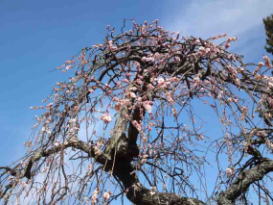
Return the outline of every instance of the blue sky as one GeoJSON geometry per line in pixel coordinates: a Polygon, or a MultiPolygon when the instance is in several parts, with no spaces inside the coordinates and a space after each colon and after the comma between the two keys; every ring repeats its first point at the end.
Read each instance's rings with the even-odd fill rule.
{"type": "Polygon", "coordinates": [[[140,23],[146,20],[151,21],[158,18],[162,25],[169,30],[178,31],[185,35],[191,35],[205,37],[225,33],[238,37],[238,42],[234,43],[234,50],[246,56],[246,61],[258,61],[265,53],[264,49],[265,39],[262,19],[273,12],[273,0],[164,0],[107,0],[94,1],[90,0],[54,0],[41,1],[33,0],[0,0],[0,68],[1,72],[0,79],[0,164],[5,165],[19,158],[24,152],[23,143],[31,133],[31,127],[34,121],[35,111],[30,111],[29,106],[41,104],[42,99],[48,95],[56,81],[64,80],[66,75],[53,69],[71,57],[79,52],[81,48],[102,42],[104,37],[106,25],[120,26],[124,18],[129,19],[133,18],[140,23]]]}
{"type": "Polygon", "coordinates": [[[68,0],[62,1],[38,1],[34,0],[20,1],[12,1],[0,0],[0,23],[1,27],[0,50],[0,67],[1,71],[0,82],[0,135],[1,141],[0,162],[5,164],[18,158],[24,150],[22,144],[31,132],[31,127],[35,112],[28,109],[32,105],[37,105],[41,104],[41,100],[48,95],[55,82],[64,79],[63,73],[54,70],[56,66],[60,65],[66,60],[79,52],[81,48],[103,41],[106,25],[121,25],[124,18],[135,18],[140,22],[162,17],[165,6],[153,0],[148,2],[144,1],[85,1],[87,0],[75,1],[68,0]]]}

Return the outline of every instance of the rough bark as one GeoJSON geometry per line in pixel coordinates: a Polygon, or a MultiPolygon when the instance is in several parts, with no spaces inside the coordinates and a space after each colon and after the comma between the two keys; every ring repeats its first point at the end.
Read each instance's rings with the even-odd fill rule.
{"type": "MultiPolygon", "coordinates": [[[[165,193],[157,192],[148,189],[141,184],[135,172],[137,171],[134,168],[131,163],[134,157],[137,157],[139,151],[136,142],[138,134],[138,130],[134,126],[134,125],[125,118],[126,114],[130,114],[126,108],[123,108],[120,113],[119,117],[117,118],[114,130],[109,143],[106,149],[107,156],[109,160],[106,167],[106,171],[112,171],[112,173],[115,177],[123,186],[122,188],[125,190],[127,198],[132,202],[137,205],[201,205],[205,204],[197,199],[185,197],[181,197],[171,193],[165,193]],[[124,135],[128,132],[128,136],[124,135]]],[[[133,120],[141,121],[140,111],[137,109],[132,111],[133,115],[133,120]]]]}
{"type": "Polygon", "coordinates": [[[114,172],[113,173],[116,178],[121,181],[124,187],[123,187],[126,191],[127,198],[135,204],[138,205],[203,205],[204,203],[198,200],[193,198],[181,197],[171,193],[167,193],[155,192],[144,187],[139,181],[135,173],[134,174],[134,170],[129,161],[125,162],[121,160],[117,160],[115,164],[114,172]]]}

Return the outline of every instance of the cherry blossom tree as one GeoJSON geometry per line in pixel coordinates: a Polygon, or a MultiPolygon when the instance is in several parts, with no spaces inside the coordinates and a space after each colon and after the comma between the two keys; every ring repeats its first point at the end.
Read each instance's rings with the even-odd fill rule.
{"type": "Polygon", "coordinates": [[[108,27],[104,43],[85,48],[77,55],[58,68],[63,71],[76,73],[66,82],[58,82],[49,97],[45,99],[43,106],[32,107],[45,110],[37,119],[32,140],[25,142],[28,150],[24,157],[9,166],[0,166],[0,200],[6,204],[25,204],[29,203],[42,204],[110,204],[117,199],[122,203],[124,197],[136,205],[183,205],[216,204],[227,205],[241,203],[248,204],[253,200],[255,204],[260,203],[269,204],[273,203],[272,182],[273,161],[272,157],[273,143],[273,78],[269,74],[272,69],[271,61],[266,55],[259,63],[244,63],[241,56],[228,51],[230,44],[237,39],[223,35],[205,39],[190,37],[180,37],[179,34],[166,31],[155,22],[151,23],[137,24],[133,22],[131,30],[125,31],[128,26],[124,25],[118,34],[113,27],[108,27]],[[215,117],[213,122],[206,121],[208,111],[215,117]],[[208,130],[221,129],[216,137],[208,130]],[[213,178],[208,178],[207,167],[212,171],[213,178]]]}

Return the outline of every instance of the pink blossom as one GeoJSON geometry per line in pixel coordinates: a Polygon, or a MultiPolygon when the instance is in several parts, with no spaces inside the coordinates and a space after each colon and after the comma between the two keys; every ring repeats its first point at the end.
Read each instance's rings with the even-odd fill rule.
{"type": "Polygon", "coordinates": [[[110,196],[111,196],[111,192],[104,192],[103,197],[105,201],[109,200],[110,196]]]}
{"type": "Polygon", "coordinates": [[[129,84],[130,83],[128,79],[122,79],[121,81],[129,84]]]}
{"type": "Polygon", "coordinates": [[[136,91],[137,89],[137,87],[131,87],[130,90],[132,91],[136,91]]]}
{"type": "Polygon", "coordinates": [[[111,40],[109,40],[108,43],[110,49],[112,50],[116,50],[117,48],[114,44],[113,46],[113,41],[111,40]]]}
{"type": "Polygon", "coordinates": [[[205,52],[205,48],[202,46],[200,46],[199,49],[200,52],[204,53],[205,52]]]}
{"type": "Polygon", "coordinates": [[[147,162],[147,157],[148,159],[149,155],[145,154],[141,156],[141,159],[140,163],[143,164],[147,162]]]}
{"type": "Polygon", "coordinates": [[[168,92],[166,93],[167,101],[172,104],[173,102],[174,104],[174,100],[171,93],[172,92],[168,92]]]}
{"type": "Polygon", "coordinates": [[[61,143],[57,141],[54,143],[54,146],[57,146],[55,147],[60,146],[61,143]]]}
{"type": "Polygon", "coordinates": [[[260,67],[264,66],[264,63],[262,62],[258,62],[258,67],[260,67]]]}
{"type": "Polygon", "coordinates": [[[143,83],[143,81],[142,80],[138,78],[136,81],[137,84],[142,85],[143,83]]]}
{"type": "Polygon", "coordinates": [[[146,158],[142,159],[141,159],[140,163],[143,164],[144,164],[148,161],[147,160],[146,158]]]}
{"type": "Polygon", "coordinates": [[[99,145],[96,145],[93,147],[95,155],[101,155],[102,153],[102,152],[99,145]]]}
{"type": "Polygon", "coordinates": [[[106,123],[112,122],[111,121],[112,119],[110,115],[108,114],[110,113],[105,113],[101,116],[101,120],[102,120],[106,123]]]}
{"type": "Polygon", "coordinates": [[[237,98],[231,97],[226,100],[229,102],[239,103],[238,102],[239,100],[237,98]]]}
{"type": "Polygon", "coordinates": [[[238,40],[237,39],[237,37],[229,37],[227,40],[229,42],[238,40]]]}
{"type": "Polygon", "coordinates": [[[89,64],[88,63],[88,61],[86,59],[82,59],[81,61],[81,65],[89,64]]]}
{"type": "Polygon", "coordinates": [[[178,63],[180,62],[180,58],[177,56],[175,56],[174,59],[175,62],[178,63]]]}
{"type": "Polygon", "coordinates": [[[235,172],[234,169],[235,168],[227,168],[226,171],[226,175],[229,177],[233,176],[235,172]]]}
{"type": "Polygon", "coordinates": [[[94,189],[96,190],[93,192],[92,198],[91,196],[91,201],[93,204],[97,203],[98,193],[99,193],[98,189],[94,189]]]}
{"type": "Polygon", "coordinates": [[[113,99],[111,99],[115,102],[118,102],[119,100],[119,98],[117,97],[113,97],[113,99]]]}
{"type": "Polygon", "coordinates": [[[273,150],[273,145],[272,141],[271,141],[268,139],[266,139],[266,143],[267,147],[271,150],[273,150]]]}
{"type": "Polygon", "coordinates": [[[91,172],[93,169],[93,165],[91,164],[89,164],[88,167],[87,167],[89,172],[91,172]]]}
{"type": "Polygon", "coordinates": [[[264,62],[265,60],[265,64],[268,68],[272,68],[272,63],[271,65],[270,58],[267,56],[263,56],[264,62]]]}
{"type": "Polygon", "coordinates": [[[166,88],[170,83],[165,80],[164,78],[160,77],[158,78],[157,79],[158,87],[162,89],[166,88]]]}
{"type": "Polygon", "coordinates": [[[172,77],[168,80],[171,82],[179,82],[179,78],[175,77],[172,77]]]}
{"type": "Polygon", "coordinates": [[[208,53],[212,50],[210,48],[206,48],[205,51],[207,53],[208,53]]]}
{"type": "Polygon", "coordinates": [[[146,56],[142,57],[141,61],[142,60],[144,62],[154,62],[155,60],[155,58],[153,57],[144,57],[146,56]]]}
{"type": "Polygon", "coordinates": [[[240,72],[240,73],[244,72],[245,69],[242,67],[237,67],[238,72],[240,72]]]}
{"type": "Polygon", "coordinates": [[[142,140],[145,144],[148,140],[146,136],[145,135],[143,138],[142,136],[142,140]]]}
{"type": "Polygon", "coordinates": [[[156,60],[158,60],[160,58],[161,54],[160,54],[157,52],[153,55],[156,60]]]}
{"type": "Polygon", "coordinates": [[[66,65],[65,68],[66,71],[71,69],[72,67],[72,65],[66,65]]]}
{"type": "Polygon", "coordinates": [[[30,106],[30,109],[35,110],[37,110],[41,108],[38,106],[30,106]]]}
{"type": "Polygon", "coordinates": [[[157,81],[159,85],[164,83],[166,81],[161,77],[160,76],[157,80],[157,81]]]}
{"type": "Polygon", "coordinates": [[[122,106],[129,106],[130,104],[130,100],[128,99],[122,99],[118,102],[120,102],[122,106]]]}
{"type": "Polygon", "coordinates": [[[129,92],[128,96],[131,98],[136,98],[136,94],[133,92],[129,92]]]}
{"type": "Polygon", "coordinates": [[[88,91],[90,94],[94,92],[94,89],[90,88],[88,88],[88,91]]]}
{"type": "Polygon", "coordinates": [[[236,68],[231,65],[227,65],[226,67],[227,69],[230,73],[231,74],[235,76],[236,74],[237,76],[237,72],[238,73],[236,68]]]}
{"type": "Polygon", "coordinates": [[[176,116],[177,118],[177,112],[175,108],[172,108],[172,112],[175,118],[176,116]]]}
{"type": "Polygon", "coordinates": [[[225,45],[225,47],[226,49],[230,47],[230,43],[227,42],[225,45]]]}
{"type": "Polygon", "coordinates": [[[239,78],[235,78],[237,79],[234,79],[235,84],[239,86],[241,85],[241,80],[239,78]]]}
{"type": "Polygon", "coordinates": [[[140,131],[142,130],[142,127],[140,123],[135,120],[133,120],[132,123],[137,130],[140,131]]]}
{"type": "Polygon", "coordinates": [[[97,44],[93,45],[93,48],[99,48],[103,47],[103,44],[97,44]]]}
{"type": "Polygon", "coordinates": [[[233,54],[229,54],[228,53],[227,58],[231,60],[236,60],[236,56],[233,54]]]}
{"type": "Polygon", "coordinates": [[[264,63],[262,62],[258,62],[258,65],[254,71],[254,74],[258,73],[263,66],[264,66],[264,63]]]}
{"type": "Polygon", "coordinates": [[[258,74],[257,74],[254,76],[256,80],[259,80],[263,79],[263,76],[258,74]]]}
{"type": "Polygon", "coordinates": [[[242,106],[241,109],[241,120],[244,120],[247,114],[248,110],[248,108],[244,106],[242,106]]]}
{"type": "Polygon", "coordinates": [[[71,64],[75,63],[74,62],[74,60],[69,60],[65,61],[65,63],[66,65],[71,64]]]}
{"type": "Polygon", "coordinates": [[[193,79],[194,85],[196,87],[200,86],[202,82],[199,76],[195,76],[193,79]]]}
{"type": "Polygon", "coordinates": [[[116,111],[120,111],[123,106],[129,106],[130,104],[130,100],[128,99],[120,99],[114,97],[113,99],[113,101],[117,102],[114,107],[116,111]],[[115,98],[115,101],[114,99],[115,98]]]}
{"type": "Polygon", "coordinates": [[[117,103],[114,107],[116,111],[120,111],[121,109],[121,104],[119,103],[117,103]]]}
{"type": "Polygon", "coordinates": [[[273,88],[273,80],[270,81],[269,79],[268,83],[269,87],[273,88]]]}
{"type": "Polygon", "coordinates": [[[153,102],[151,101],[144,101],[143,104],[144,109],[149,113],[153,112],[152,111],[152,106],[153,102]]]}

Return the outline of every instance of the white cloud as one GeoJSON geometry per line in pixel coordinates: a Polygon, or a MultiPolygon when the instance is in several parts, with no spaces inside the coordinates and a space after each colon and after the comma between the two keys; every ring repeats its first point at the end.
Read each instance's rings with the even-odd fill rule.
{"type": "Polygon", "coordinates": [[[252,29],[257,26],[262,24],[262,19],[267,16],[273,13],[273,0],[192,0],[186,4],[182,4],[181,13],[177,14],[178,15],[172,17],[174,23],[168,26],[169,29],[182,32],[182,34],[188,35],[192,35],[204,37],[212,36],[217,34],[226,33],[237,36],[247,31],[252,29]]]}

